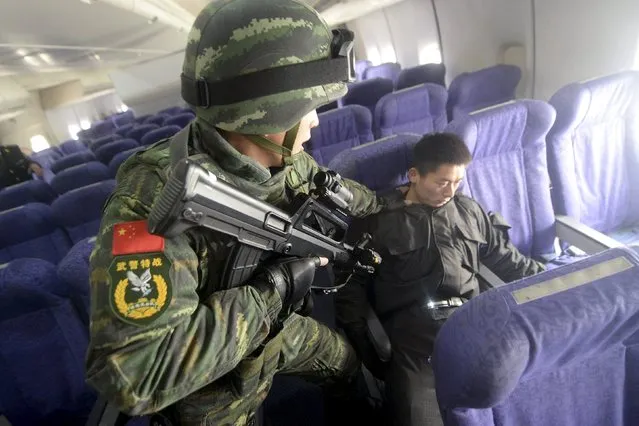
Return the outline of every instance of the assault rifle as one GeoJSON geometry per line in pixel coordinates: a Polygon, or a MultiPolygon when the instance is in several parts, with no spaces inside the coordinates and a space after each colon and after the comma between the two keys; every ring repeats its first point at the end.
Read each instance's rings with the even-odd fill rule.
{"type": "MultiPolygon", "coordinates": [[[[294,200],[291,214],[246,194],[185,157],[176,164],[168,181],[150,213],[148,223],[149,233],[171,237],[178,235],[193,227],[201,227],[230,235],[238,241],[228,259],[222,280],[229,288],[240,285],[248,279],[260,262],[264,252],[297,257],[317,256],[327,258],[341,269],[353,272],[357,269],[372,273],[381,260],[379,255],[366,247],[371,237],[367,233],[353,246],[345,243],[348,215],[347,210],[353,195],[342,183],[339,175],[331,171],[321,171],[314,178],[315,189],[310,195],[301,194],[294,200]]],[[[330,287],[311,287],[317,291],[331,293],[348,284],[349,278],[339,285],[330,287]]]]}

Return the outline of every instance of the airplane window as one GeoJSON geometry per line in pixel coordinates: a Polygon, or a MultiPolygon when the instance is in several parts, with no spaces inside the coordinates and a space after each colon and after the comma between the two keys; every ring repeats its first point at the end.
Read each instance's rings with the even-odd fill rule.
{"type": "Polygon", "coordinates": [[[79,131],[80,133],[81,127],[75,124],[72,124],[68,126],[68,130],[70,135],[72,139],[77,140],[78,140],[78,136],[77,135],[79,131]]]}
{"type": "Polygon", "coordinates": [[[374,66],[382,63],[381,58],[379,51],[376,47],[372,47],[374,48],[368,48],[366,49],[367,53],[367,58],[374,66]]]}
{"type": "Polygon", "coordinates": [[[33,152],[37,152],[41,151],[50,147],[49,143],[46,138],[42,135],[38,134],[30,138],[31,146],[31,148],[33,152]]]}
{"type": "Polygon", "coordinates": [[[381,56],[383,62],[386,63],[393,63],[397,62],[396,55],[394,48],[390,45],[388,45],[382,49],[381,56]]]}
{"type": "Polygon", "coordinates": [[[89,120],[81,120],[80,125],[80,126],[82,130],[86,130],[90,128],[91,126],[91,124],[89,120]]]}
{"type": "Polygon", "coordinates": [[[422,47],[419,51],[419,61],[420,65],[434,63],[438,64],[442,63],[441,52],[439,47],[437,43],[431,43],[422,47]]]}
{"type": "Polygon", "coordinates": [[[49,65],[53,65],[54,63],[54,62],[50,55],[46,53],[39,53],[38,56],[42,61],[49,65]]]}
{"type": "Polygon", "coordinates": [[[36,58],[32,56],[25,56],[22,58],[28,65],[33,66],[37,66],[41,65],[40,61],[36,58]]]}

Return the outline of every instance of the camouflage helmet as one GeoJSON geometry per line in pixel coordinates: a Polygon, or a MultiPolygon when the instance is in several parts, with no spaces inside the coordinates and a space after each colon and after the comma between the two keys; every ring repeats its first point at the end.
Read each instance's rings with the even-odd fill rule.
{"type": "MultiPolygon", "coordinates": [[[[298,124],[304,116],[318,107],[342,97],[347,91],[346,82],[353,80],[352,46],[353,34],[346,30],[331,30],[316,10],[298,0],[215,0],[204,8],[197,17],[190,32],[184,60],[182,78],[182,97],[195,108],[197,117],[218,128],[229,131],[258,136],[250,139],[262,145],[268,144],[261,135],[293,131],[296,136],[298,124]]],[[[293,143],[287,135],[286,147],[291,148],[293,143]]]]}

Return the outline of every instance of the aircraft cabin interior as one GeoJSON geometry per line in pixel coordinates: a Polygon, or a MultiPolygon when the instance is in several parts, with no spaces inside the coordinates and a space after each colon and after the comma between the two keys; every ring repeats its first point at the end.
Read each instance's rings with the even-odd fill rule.
{"type": "MultiPolygon", "coordinates": [[[[465,302],[443,325],[428,361],[432,365],[439,416],[445,426],[639,426],[639,0],[298,0],[316,9],[330,28],[353,31],[353,78],[344,97],[317,108],[318,123],[303,149],[320,165],[383,195],[406,185],[414,147],[425,134],[446,132],[461,137],[473,157],[458,192],[475,200],[487,212],[499,212],[507,224],[500,228],[521,253],[545,265],[543,273],[506,283],[482,263],[473,270],[485,285],[481,294],[465,302]]],[[[118,172],[126,161],[190,127],[201,109],[183,100],[180,77],[191,26],[206,4],[229,0],[0,0],[0,426],[152,425],[151,414],[132,416],[124,413],[86,382],[86,356],[91,334],[91,259],[106,202],[121,182],[118,172]]],[[[246,424],[277,426],[328,426],[321,388],[298,377],[277,374],[258,416],[246,424]]],[[[359,388],[372,413],[386,408],[384,380],[362,366],[359,388]]],[[[335,318],[334,293],[315,295],[312,317],[340,333],[335,318]]],[[[379,359],[389,360],[394,348],[374,312],[366,322],[379,359]]],[[[316,281],[333,281],[329,266],[316,275],[316,281]]]]}

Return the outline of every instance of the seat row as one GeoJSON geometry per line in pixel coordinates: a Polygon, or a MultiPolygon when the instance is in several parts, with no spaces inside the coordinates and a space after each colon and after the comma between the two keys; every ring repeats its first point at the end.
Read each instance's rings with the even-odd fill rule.
{"type": "Polygon", "coordinates": [[[143,125],[142,127],[152,127],[145,129],[140,142],[130,138],[124,138],[116,134],[103,137],[97,140],[89,149],[85,148],[74,153],[62,156],[49,157],[48,162],[37,159],[44,168],[44,176],[42,180],[55,186],[59,176],[64,174],[73,169],[77,171],[77,167],[93,164],[92,168],[98,170],[108,166],[108,173],[110,177],[115,177],[119,166],[131,155],[143,149],[147,146],[169,137],[181,130],[179,126],[167,126],[159,128],[154,125],[143,125]],[[93,163],[102,164],[98,167],[93,163]]]}
{"type": "MultiPolygon", "coordinates": [[[[522,73],[518,67],[510,65],[497,65],[485,69],[460,74],[453,80],[444,99],[444,106],[449,121],[464,115],[472,111],[501,103],[515,98],[517,87],[521,79],[522,73]]],[[[374,117],[378,102],[386,95],[395,91],[402,91],[408,88],[423,84],[433,84],[445,90],[445,85],[432,82],[426,69],[422,69],[411,70],[410,76],[400,88],[392,77],[380,77],[370,78],[350,84],[348,93],[338,101],[320,109],[321,112],[347,105],[361,105],[369,109],[374,117]]]]}
{"type": "MultiPolygon", "coordinates": [[[[28,203],[34,202],[50,204],[58,198],[71,192],[77,193],[89,186],[114,179],[115,173],[102,163],[93,161],[66,169],[53,177],[50,184],[39,180],[34,180],[28,181],[15,185],[0,190],[0,212],[24,205],[28,203]]],[[[126,151],[123,155],[129,155],[126,151]]]]}
{"type": "MultiPolygon", "coordinates": [[[[104,136],[92,142],[88,149],[65,156],[57,160],[51,164],[50,168],[53,173],[57,173],[73,166],[91,161],[99,161],[111,167],[112,160],[124,152],[133,153],[162,140],[171,137],[183,128],[176,125],[172,125],[160,127],[154,124],[146,124],[137,127],[129,131],[124,138],[120,133],[104,136]]],[[[117,170],[117,166],[123,161],[117,161],[113,173],[117,170]]]]}
{"type": "Polygon", "coordinates": [[[368,108],[358,105],[349,105],[318,114],[319,126],[311,129],[311,138],[308,142],[306,149],[316,160],[321,165],[326,165],[338,154],[346,149],[365,143],[370,142],[375,138],[380,138],[398,133],[411,132],[422,134],[443,130],[447,123],[445,106],[447,97],[446,91],[443,87],[432,84],[424,84],[384,95],[377,103],[372,114],[368,108]]]}
{"type": "Polygon", "coordinates": [[[115,180],[108,180],[68,192],[53,200],[51,205],[40,203],[29,203],[0,213],[0,226],[3,231],[0,235],[0,264],[24,257],[38,258],[57,264],[66,254],[74,244],[83,239],[97,234],[101,220],[103,206],[115,187],[115,180]]]}
{"type": "MultiPolygon", "coordinates": [[[[462,191],[476,199],[487,210],[500,211],[510,224],[509,236],[524,254],[542,258],[555,254],[555,214],[569,217],[621,243],[629,244],[639,241],[639,189],[632,183],[639,181],[639,128],[635,122],[639,112],[639,72],[626,72],[581,83],[572,84],[561,90],[548,103],[535,100],[514,101],[475,112],[450,123],[444,130],[460,135],[467,143],[474,159],[468,169],[462,191]]],[[[407,182],[406,171],[410,164],[412,146],[420,139],[420,135],[405,134],[392,136],[343,151],[329,163],[328,167],[377,191],[386,191],[407,182]]]]}
{"type": "Polygon", "coordinates": [[[79,289],[74,284],[75,280],[68,282],[62,278],[70,271],[76,269],[70,257],[68,264],[57,268],[54,264],[40,259],[20,259],[0,267],[0,356],[3,360],[0,364],[0,415],[5,417],[12,426],[47,425],[84,426],[97,397],[95,391],[85,383],[84,361],[89,339],[87,316],[82,318],[80,312],[86,312],[85,305],[88,301],[88,284],[83,282],[79,289]]]}
{"type": "Polygon", "coordinates": [[[394,82],[395,90],[400,90],[417,85],[427,83],[431,83],[446,86],[445,80],[446,68],[444,64],[437,64],[433,63],[406,68],[402,68],[399,63],[389,62],[374,66],[371,61],[365,60],[358,60],[355,65],[355,71],[358,81],[380,78],[388,79],[394,82]]]}
{"type": "Polygon", "coordinates": [[[78,139],[85,141],[90,141],[111,134],[118,129],[128,125],[155,124],[159,126],[165,125],[178,125],[184,121],[184,117],[171,122],[173,118],[183,114],[189,114],[193,115],[193,109],[177,106],[173,106],[159,111],[155,114],[137,116],[130,110],[114,115],[96,123],[92,123],[91,127],[78,133],[78,139]]]}
{"type": "Polygon", "coordinates": [[[135,118],[130,110],[126,115],[118,115],[120,122],[119,128],[110,120],[99,123],[101,130],[90,133],[85,132],[80,141],[72,140],[66,141],[57,146],[33,154],[30,158],[52,173],[51,176],[66,167],[78,164],[78,160],[70,160],[66,158],[77,153],[85,155],[88,147],[96,159],[108,165],[115,154],[134,147],[150,145],[173,134],[188,125],[193,120],[194,115],[189,109],[186,113],[182,107],[175,107],[178,115],[169,115],[165,113],[159,113],[155,115],[142,116],[135,118]],[[119,142],[118,146],[109,144],[114,142],[119,142]],[[87,134],[96,135],[89,138],[87,134]],[[121,121],[126,119],[132,121],[121,121]]]}
{"type": "MultiPolygon", "coordinates": [[[[375,139],[403,131],[415,131],[423,133],[443,128],[447,118],[451,119],[474,109],[496,104],[514,98],[517,85],[521,77],[521,71],[516,67],[500,65],[475,72],[462,74],[454,80],[448,93],[441,82],[430,83],[437,68],[444,72],[443,66],[432,64],[403,70],[396,74],[391,73],[391,78],[380,78],[386,70],[399,69],[399,64],[384,64],[367,69],[367,79],[350,85],[348,93],[339,102],[340,106],[361,105],[370,111],[370,119],[365,117],[360,120],[370,120],[375,139]],[[395,77],[403,84],[395,85],[395,77]]],[[[84,139],[90,135],[93,139],[85,139],[97,158],[107,165],[116,153],[134,148],[135,144],[146,145],[154,143],[188,124],[194,117],[192,112],[179,107],[151,116],[143,116],[135,118],[131,112],[117,116],[117,126],[113,120],[108,120],[81,134],[84,139]]],[[[75,161],[83,161],[79,158],[65,159],[59,164],[54,164],[54,157],[46,158],[47,153],[42,152],[31,157],[55,173],[75,161]]],[[[317,152],[317,158],[321,164],[327,164],[340,147],[323,148],[327,145],[320,142],[323,152],[317,152]]],[[[81,150],[81,145],[74,141],[67,141],[59,147],[58,153],[75,153],[81,150]]],[[[338,105],[334,103],[319,110],[323,112],[338,105]]],[[[350,147],[346,142],[343,147],[350,147]]],[[[60,160],[59,154],[55,159],[60,160]]]]}

